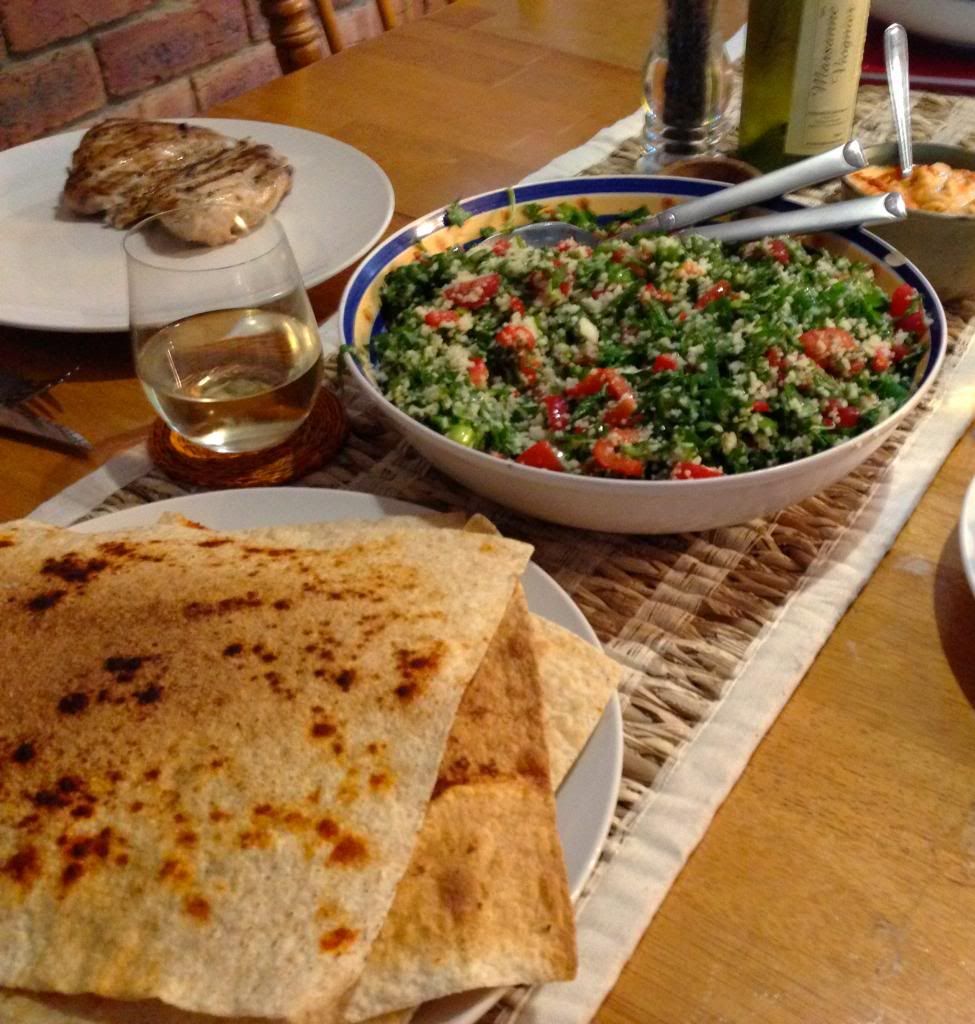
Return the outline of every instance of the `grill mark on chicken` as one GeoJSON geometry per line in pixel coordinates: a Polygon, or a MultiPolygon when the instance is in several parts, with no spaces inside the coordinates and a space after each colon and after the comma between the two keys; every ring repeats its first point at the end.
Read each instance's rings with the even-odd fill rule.
{"type": "Polygon", "coordinates": [[[208,129],[192,125],[142,121],[137,119],[106,119],[86,132],[74,154],[65,190],[66,203],[76,212],[86,214],[105,212],[123,203],[132,201],[139,191],[155,185],[161,175],[169,174],[187,161],[192,162],[224,150],[235,142],[208,129]]]}
{"type": "MultiPolygon", "coordinates": [[[[198,126],[126,119],[109,119],[88,130],[74,154],[63,197],[70,209],[83,214],[104,213],[107,223],[124,229],[152,214],[169,211],[180,205],[203,201],[220,202],[270,212],[289,191],[293,172],[283,157],[267,145],[231,138],[198,126]]],[[[166,228],[180,237],[210,245],[222,244],[234,238],[232,211],[224,210],[213,217],[181,215],[165,218],[166,228]]]]}

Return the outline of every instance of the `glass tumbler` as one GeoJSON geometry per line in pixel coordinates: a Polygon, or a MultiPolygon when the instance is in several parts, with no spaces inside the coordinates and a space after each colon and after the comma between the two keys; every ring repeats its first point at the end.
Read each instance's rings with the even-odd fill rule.
{"type": "Polygon", "coordinates": [[[273,215],[228,204],[196,204],[149,218],[128,231],[123,243],[126,259],[130,327],[136,373],[153,407],[172,429],[191,442],[216,452],[237,453],[269,448],[286,440],[303,423],[314,405],[322,379],[322,351],[315,318],[285,232],[273,215]],[[213,246],[185,240],[181,235],[233,239],[213,246]]]}
{"type": "Polygon", "coordinates": [[[644,151],[638,163],[639,170],[648,172],[677,160],[714,153],[726,127],[725,116],[732,89],[732,69],[725,55],[715,16],[716,0],[667,0],[663,5],[664,19],[651,45],[644,68],[643,89],[645,118],[644,151]]]}

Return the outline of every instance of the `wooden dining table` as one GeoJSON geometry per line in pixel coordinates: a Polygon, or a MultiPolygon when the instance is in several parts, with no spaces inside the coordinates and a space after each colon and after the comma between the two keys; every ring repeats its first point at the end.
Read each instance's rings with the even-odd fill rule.
{"type": "MultiPolygon", "coordinates": [[[[957,527],[964,490],[975,473],[975,443],[970,430],[953,451],[890,551],[833,633],[682,872],[596,1018],[601,1023],[736,1024],[970,1024],[975,1018],[975,603],[962,570],[957,527]]],[[[442,10],[223,104],[211,114],[277,122],[324,133],[361,149],[384,167],[396,191],[392,230],[455,198],[512,183],[636,108],[641,100],[641,65],[660,10],[651,0],[460,0],[442,10]]],[[[80,456],[0,436],[0,520],[18,517],[145,436],[153,414],[134,376],[127,341],[121,334],[59,334],[0,328],[0,364],[38,377],[80,367],[55,393],[59,418],[93,442],[91,454],[80,456]]],[[[347,272],[311,291],[320,320],[336,310],[347,272]]],[[[726,35],[741,22],[745,4],[730,0],[719,7],[726,35]]]]}

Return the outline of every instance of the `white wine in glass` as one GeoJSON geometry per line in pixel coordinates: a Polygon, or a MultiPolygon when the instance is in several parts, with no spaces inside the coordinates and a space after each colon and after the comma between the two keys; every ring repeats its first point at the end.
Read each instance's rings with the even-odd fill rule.
{"type": "Polygon", "coordinates": [[[264,449],[280,443],[297,430],[313,407],[322,379],[322,353],[316,322],[284,232],[271,215],[241,217],[240,238],[226,246],[208,248],[178,240],[168,233],[158,217],[141,223],[125,239],[129,288],[130,318],[137,375],[151,403],[171,428],[191,442],[219,452],[236,453],[264,449]]]}

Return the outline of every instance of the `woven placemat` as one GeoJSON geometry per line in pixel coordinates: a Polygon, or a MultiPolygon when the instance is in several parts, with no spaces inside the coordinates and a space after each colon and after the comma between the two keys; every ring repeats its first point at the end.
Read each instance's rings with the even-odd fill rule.
{"type": "MultiPolygon", "coordinates": [[[[346,395],[350,428],[346,447],[329,466],[302,479],[303,485],[352,489],[413,501],[436,509],[478,511],[491,517],[505,534],[533,543],[536,562],[558,580],[589,619],[609,652],[627,668],[619,693],[624,709],[625,750],[624,773],[616,816],[600,860],[580,903],[597,899],[602,882],[636,825],[649,812],[655,787],[685,756],[701,724],[714,715],[732,680],[740,675],[756,647],[756,639],[775,625],[785,606],[825,564],[882,483],[910,433],[944,406],[946,382],[975,335],[975,303],[948,308],[949,341],[945,371],[926,402],[866,464],[828,491],[768,518],[700,534],[646,537],[585,533],[523,517],[475,496],[433,469],[351,395],[346,395]]],[[[921,93],[914,96],[915,137],[975,145],[975,99],[921,93]]],[[[91,515],[189,493],[157,470],[112,493],[91,515]]],[[[865,88],[858,109],[858,136],[865,144],[890,135],[884,90],[865,88]]],[[[529,992],[512,992],[483,1019],[494,1024],[513,1021],[519,1015],[548,1024],[554,1018],[532,1006],[529,992]]],[[[584,173],[631,173],[641,148],[637,138],[626,140],[605,160],[584,173]]],[[[807,193],[811,199],[830,199],[834,185],[807,193]]],[[[615,969],[598,983],[607,993],[615,980],[615,969]]]]}

